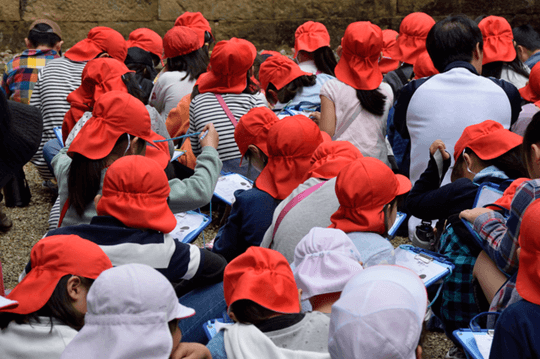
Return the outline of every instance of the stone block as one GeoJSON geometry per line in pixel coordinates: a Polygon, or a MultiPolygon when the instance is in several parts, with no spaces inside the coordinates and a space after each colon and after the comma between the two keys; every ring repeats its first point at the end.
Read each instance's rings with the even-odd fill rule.
{"type": "Polygon", "coordinates": [[[24,38],[28,36],[28,28],[29,24],[22,21],[0,21],[0,51],[10,50],[14,53],[22,52],[25,48],[24,38]]]}
{"type": "Polygon", "coordinates": [[[275,21],[218,21],[220,22],[215,22],[213,30],[216,41],[225,40],[235,37],[242,38],[252,42],[256,46],[258,50],[267,49],[275,49],[278,42],[277,31],[276,29],[277,25],[275,21]]]}
{"type": "Polygon", "coordinates": [[[311,13],[311,17],[316,18],[323,18],[344,17],[357,19],[354,21],[359,21],[360,19],[369,20],[373,18],[376,0],[335,0],[315,1],[312,2],[311,13]]]}
{"type": "MultiPolygon", "coordinates": [[[[413,12],[424,12],[432,16],[454,14],[463,13],[462,6],[462,0],[451,0],[453,1],[445,0],[399,0],[397,3],[397,14],[402,15],[403,17],[413,12]]],[[[464,1],[471,3],[475,1],[464,1]]]]}
{"type": "Polygon", "coordinates": [[[510,14],[509,18],[513,17],[514,14],[524,9],[531,8],[532,2],[531,0],[514,0],[510,1],[506,0],[478,0],[476,1],[463,1],[462,9],[463,13],[470,15],[473,18],[482,14],[491,15],[491,14],[495,15],[510,14]]]}
{"type": "Polygon", "coordinates": [[[19,21],[20,19],[19,5],[19,1],[11,0],[7,0],[9,1],[3,1],[1,6],[0,17],[0,21],[19,21]]]}
{"type": "Polygon", "coordinates": [[[91,1],[69,0],[60,1],[48,0],[27,0],[23,2],[22,11],[24,20],[31,21],[44,16],[58,22],[62,22],[66,21],[73,22],[116,21],[147,21],[157,19],[158,5],[156,0],[95,0],[91,1]]]}
{"type": "Polygon", "coordinates": [[[234,1],[224,0],[159,0],[158,8],[159,20],[170,21],[175,21],[177,17],[186,11],[196,12],[200,11],[209,22],[216,21],[240,21],[263,20],[272,20],[274,17],[274,0],[238,0],[234,1]]]}

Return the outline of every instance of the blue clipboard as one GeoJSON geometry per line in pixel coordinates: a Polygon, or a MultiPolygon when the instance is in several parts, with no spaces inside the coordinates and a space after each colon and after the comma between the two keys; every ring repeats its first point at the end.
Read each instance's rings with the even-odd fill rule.
{"type": "Polygon", "coordinates": [[[428,287],[451,274],[455,267],[453,263],[447,259],[444,255],[417,247],[410,245],[401,245],[395,250],[396,264],[410,269],[417,273],[423,281],[426,287],[428,287]]]}
{"type": "Polygon", "coordinates": [[[174,239],[184,243],[192,243],[199,235],[211,222],[211,216],[193,211],[188,211],[186,212],[178,213],[174,215],[177,219],[177,224],[174,230],[169,233],[174,239]]]}
{"type": "Polygon", "coordinates": [[[253,188],[253,181],[239,174],[235,173],[226,173],[218,178],[214,192],[214,197],[224,202],[229,205],[233,204],[235,199],[234,192],[238,190],[247,190],[253,188]]]}
{"type": "MultiPolygon", "coordinates": [[[[479,350],[472,332],[471,329],[459,329],[454,331],[453,330],[454,337],[460,342],[468,357],[474,359],[489,359],[483,357],[479,350]]],[[[486,335],[490,335],[487,330],[483,330],[480,332],[474,332],[474,334],[486,335]]]]}
{"type": "Polygon", "coordinates": [[[394,237],[398,229],[401,225],[407,218],[407,214],[402,212],[397,212],[397,214],[396,219],[394,223],[388,231],[388,238],[390,239],[394,237]]]}
{"type": "Polygon", "coordinates": [[[218,318],[210,320],[206,321],[208,322],[203,323],[203,329],[208,339],[211,340],[219,331],[222,327],[227,325],[229,324],[233,324],[234,322],[228,315],[226,311],[224,311],[222,315],[222,318],[218,318]]]}
{"type": "Polygon", "coordinates": [[[56,126],[58,127],[54,127],[53,130],[62,149],[64,146],[63,137],[62,135],[61,126],[56,126]]]}

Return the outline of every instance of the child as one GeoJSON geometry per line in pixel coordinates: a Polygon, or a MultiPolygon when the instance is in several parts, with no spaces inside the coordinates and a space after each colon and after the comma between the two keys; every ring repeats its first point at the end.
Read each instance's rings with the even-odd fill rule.
{"type": "Polygon", "coordinates": [[[334,54],[330,46],[330,36],[324,24],[318,22],[308,21],[297,28],[295,32],[295,51],[294,58],[297,60],[302,71],[309,72],[315,75],[324,74],[335,77],[334,70],[337,64],[334,54]]]}
{"type": "Polygon", "coordinates": [[[519,89],[520,95],[527,103],[522,106],[521,111],[517,120],[511,127],[512,132],[516,133],[523,136],[527,127],[531,121],[532,117],[540,110],[540,67],[536,68],[533,67],[530,73],[529,81],[527,85],[519,89]]]}
{"type": "Polygon", "coordinates": [[[148,266],[140,264],[126,264],[104,271],[97,279],[88,293],[87,303],[88,307],[85,325],[66,348],[61,357],[62,359],[107,358],[113,359],[130,358],[166,359],[181,351],[187,356],[184,346],[188,345],[190,354],[199,353],[195,358],[210,358],[208,350],[200,344],[181,343],[182,334],[178,326],[179,320],[195,315],[195,311],[178,303],[177,298],[171,285],[164,276],[148,266]]]}

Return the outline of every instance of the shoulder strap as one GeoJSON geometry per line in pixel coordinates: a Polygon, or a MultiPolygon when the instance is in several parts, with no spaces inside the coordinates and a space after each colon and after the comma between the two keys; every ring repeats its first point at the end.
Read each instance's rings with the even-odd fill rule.
{"type": "Polygon", "coordinates": [[[64,218],[70,206],[69,199],[67,199],[62,209],[58,223],[57,228],[60,228],[64,218]]]}
{"type": "Polygon", "coordinates": [[[326,181],[317,184],[313,186],[308,188],[297,195],[288,203],[285,206],[281,211],[276,221],[272,235],[272,240],[270,244],[270,247],[273,241],[275,235],[283,219],[292,208],[293,208],[304,199],[323,185],[326,181]]]}
{"type": "Polygon", "coordinates": [[[338,129],[336,131],[332,137],[332,140],[336,140],[338,138],[343,134],[356,118],[360,113],[362,109],[362,105],[360,104],[358,108],[348,120],[338,129]]]}
{"type": "Polygon", "coordinates": [[[222,108],[225,112],[228,117],[235,128],[236,128],[238,122],[226,104],[223,98],[220,94],[215,94],[216,97],[222,108]]]}

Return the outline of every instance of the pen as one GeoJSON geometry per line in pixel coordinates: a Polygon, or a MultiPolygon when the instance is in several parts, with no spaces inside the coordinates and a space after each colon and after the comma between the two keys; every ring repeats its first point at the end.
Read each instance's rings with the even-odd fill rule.
{"type": "Polygon", "coordinates": [[[156,140],[152,142],[156,143],[161,142],[171,141],[184,138],[189,137],[197,136],[201,134],[201,132],[194,132],[196,133],[191,133],[176,137],[168,139],[160,140],[156,140]]]}

